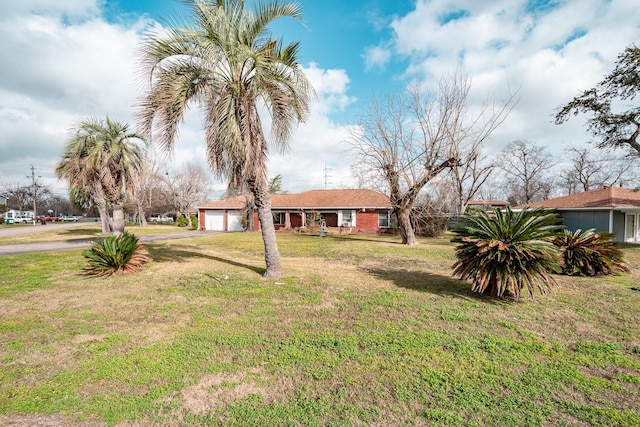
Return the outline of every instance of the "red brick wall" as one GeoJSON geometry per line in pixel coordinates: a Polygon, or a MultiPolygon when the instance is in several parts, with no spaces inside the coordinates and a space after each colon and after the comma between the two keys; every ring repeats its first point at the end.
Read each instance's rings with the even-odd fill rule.
{"type": "Polygon", "coordinates": [[[363,213],[362,210],[356,210],[356,226],[352,230],[352,232],[375,233],[379,232],[378,221],[378,210],[367,210],[363,213]]]}
{"type": "MultiPolygon", "coordinates": [[[[390,228],[378,228],[378,210],[367,210],[363,213],[361,209],[356,211],[356,227],[352,228],[351,233],[391,233],[395,231],[390,228]]],[[[300,215],[292,212],[290,218],[292,230],[297,230],[302,224],[302,219],[300,215]]],[[[327,226],[337,226],[337,214],[327,214],[327,226]],[[332,225],[335,221],[336,225],[332,225]]],[[[253,213],[254,230],[260,231],[260,225],[257,212],[253,213]]],[[[204,230],[204,223],[205,217],[204,210],[200,210],[199,221],[199,229],[204,230]]],[[[276,225],[275,228],[280,231],[284,229],[284,225],[276,225]]],[[[227,219],[225,214],[225,216],[225,226],[227,219]]]]}

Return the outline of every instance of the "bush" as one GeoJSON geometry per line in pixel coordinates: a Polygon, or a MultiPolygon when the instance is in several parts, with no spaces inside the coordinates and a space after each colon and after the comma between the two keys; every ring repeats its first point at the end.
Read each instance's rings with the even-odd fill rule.
{"type": "Polygon", "coordinates": [[[176,221],[176,225],[180,227],[185,227],[189,224],[189,220],[188,218],[184,216],[180,216],[176,221]]]}
{"type": "Polygon", "coordinates": [[[447,217],[441,215],[437,215],[425,214],[427,215],[422,215],[417,219],[418,223],[418,230],[416,234],[426,237],[440,237],[446,232],[448,221],[447,217]]]}
{"type": "Polygon", "coordinates": [[[92,248],[83,252],[83,256],[88,259],[83,269],[83,274],[90,276],[107,277],[116,274],[122,274],[133,273],[141,270],[146,263],[150,261],[150,258],[144,244],[138,243],[138,238],[126,232],[119,236],[113,236],[107,237],[101,241],[93,243],[92,248]]]}
{"type": "Polygon", "coordinates": [[[189,214],[191,218],[191,229],[196,230],[198,229],[198,219],[197,215],[193,214],[189,214]]]}
{"type": "Polygon", "coordinates": [[[613,241],[613,235],[609,233],[596,233],[594,229],[583,231],[579,229],[574,232],[567,230],[561,235],[554,238],[553,242],[559,249],[562,262],[560,270],[562,274],[573,276],[596,276],[612,274],[614,270],[625,272],[629,271],[624,262],[622,252],[613,241]]]}
{"type": "Polygon", "coordinates": [[[514,300],[518,300],[524,286],[533,297],[535,288],[541,293],[545,293],[555,281],[550,274],[558,269],[559,262],[556,248],[551,241],[560,229],[557,216],[541,208],[525,209],[516,213],[509,208],[504,212],[498,209],[491,211],[471,210],[464,214],[454,230],[457,236],[451,240],[458,244],[455,250],[457,261],[453,266],[454,274],[465,280],[472,280],[472,291],[494,296],[501,297],[508,291],[512,294],[514,300]]]}

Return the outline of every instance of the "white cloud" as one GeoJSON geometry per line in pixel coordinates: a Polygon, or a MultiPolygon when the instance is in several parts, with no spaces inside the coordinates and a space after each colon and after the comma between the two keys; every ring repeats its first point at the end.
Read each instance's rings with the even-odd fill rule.
{"type": "Polygon", "coordinates": [[[617,56],[626,46],[640,39],[640,28],[637,24],[640,14],[633,1],[590,0],[582,2],[560,1],[543,11],[526,10],[529,2],[523,0],[465,1],[435,0],[431,1],[419,0],[413,12],[392,21],[394,54],[409,59],[408,75],[429,81],[449,73],[458,66],[473,76],[471,99],[478,102],[489,93],[494,93],[498,99],[504,98],[509,89],[520,88],[521,100],[503,126],[494,136],[493,143],[497,148],[517,139],[527,139],[554,149],[559,149],[572,142],[585,142],[588,138],[583,126],[584,118],[579,117],[559,126],[552,123],[555,109],[567,102],[580,91],[592,87],[610,71],[617,56]],[[458,18],[444,23],[443,17],[454,15],[458,18]]]}
{"type": "Polygon", "coordinates": [[[0,19],[0,67],[3,71],[0,81],[0,144],[1,153],[0,170],[0,182],[21,182],[25,179],[22,169],[33,163],[45,183],[53,186],[57,194],[64,195],[66,186],[54,177],[54,168],[64,147],[68,130],[80,120],[87,117],[108,115],[122,122],[133,124],[132,107],[136,100],[137,92],[134,82],[134,73],[136,68],[135,51],[139,41],[139,34],[145,23],[141,21],[132,27],[109,24],[100,18],[98,3],[94,2],[68,0],[61,2],[38,1],[32,2],[11,2],[8,13],[0,19]]]}
{"type": "Polygon", "coordinates": [[[343,69],[322,69],[313,63],[303,69],[316,91],[318,99],[311,107],[311,113],[307,122],[299,126],[291,139],[289,152],[282,154],[272,153],[269,171],[270,176],[282,175],[284,189],[293,192],[324,188],[326,182],[328,188],[343,188],[351,186],[350,168],[351,160],[346,151],[346,142],[352,126],[338,124],[330,119],[329,115],[339,113],[356,100],[348,95],[349,77],[343,69]]]}
{"type": "MultiPolygon", "coordinates": [[[[142,32],[150,23],[143,19],[125,24],[108,23],[101,15],[100,2],[77,1],[51,2],[44,0],[29,2],[29,8],[22,2],[10,2],[0,22],[0,69],[4,70],[0,84],[0,166],[0,183],[29,183],[29,165],[35,165],[37,175],[59,195],[66,195],[66,184],[55,179],[54,169],[63,149],[70,128],[83,118],[108,116],[135,127],[134,108],[141,94],[136,77],[138,69],[137,52],[142,32]]],[[[343,69],[323,69],[312,63],[304,70],[319,95],[308,122],[296,131],[290,152],[281,156],[273,152],[271,177],[281,172],[288,189],[303,190],[323,184],[324,161],[332,168],[332,183],[342,183],[347,179],[349,167],[342,152],[345,128],[332,122],[327,115],[343,112],[355,100],[348,95],[349,77],[343,69]]],[[[172,154],[161,159],[169,169],[186,161],[195,161],[207,167],[202,119],[199,108],[194,108],[186,115],[172,154]]],[[[215,183],[217,190],[224,188],[224,183],[215,183]]]]}
{"type": "Polygon", "coordinates": [[[379,46],[370,46],[365,49],[364,60],[365,58],[365,70],[368,71],[372,69],[377,68],[384,69],[387,64],[391,60],[392,52],[387,48],[379,46]]]}

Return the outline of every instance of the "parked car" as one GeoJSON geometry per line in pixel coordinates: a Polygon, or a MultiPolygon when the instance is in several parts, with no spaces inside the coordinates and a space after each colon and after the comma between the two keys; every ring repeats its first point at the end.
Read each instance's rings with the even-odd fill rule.
{"type": "Polygon", "coordinates": [[[51,222],[55,222],[60,220],[59,217],[55,216],[47,215],[42,215],[37,217],[36,216],[36,221],[40,222],[42,221],[51,222]]]}
{"type": "Polygon", "coordinates": [[[32,217],[16,215],[13,219],[13,222],[16,223],[32,223],[34,220],[34,218],[32,217]]]}
{"type": "Polygon", "coordinates": [[[60,221],[69,222],[76,222],[78,221],[78,217],[74,216],[70,216],[62,215],[59,219],[60,221]]]}
{"type": "Polygon", "coordinates": [[[163,214],[164,215],[153,216],[150,218],[150,222],[154,223],[163,222],[173,222],[174,220],[173,218],[163,214]]]}

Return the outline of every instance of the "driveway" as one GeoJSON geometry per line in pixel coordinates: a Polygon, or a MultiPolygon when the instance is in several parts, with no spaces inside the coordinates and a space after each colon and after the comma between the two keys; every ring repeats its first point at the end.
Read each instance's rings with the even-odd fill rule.
{"type": "MultiPolygon", "coordinates": [[[[59,251],[90,248],[95,239],[81,239],[57,241],[26,243],[0,244],[0,256],[16,255],[30,253],[56,252],[59,251]]],[[[45,226],[39,224],[35,225],[17,225],[0,229],[0,236],[12,236],[39,232],[43,232],[43,227],[47,227],[47,230],[54,229],[75,227],[85,225],[86,227],[86,222],[78,222],[76,223],[49,223],[45,226]]],[[[196,231],[191,231],[187,232],[180,232],[152,234],[139,236],[139,241],[144,243],[154,241],[176,239],[209,235],[213,234],[216,232],[196,231]]]]}

